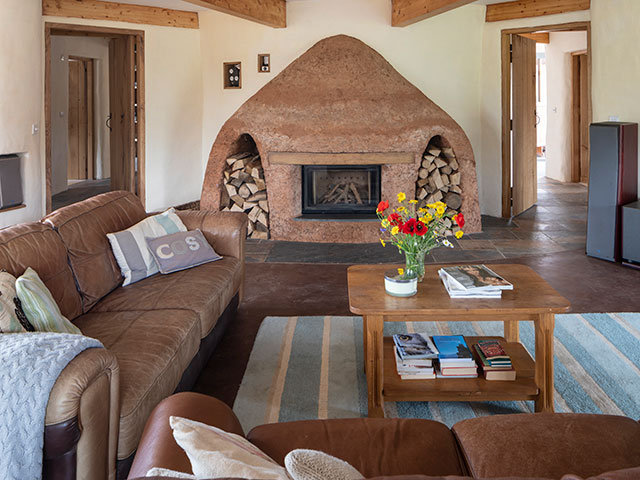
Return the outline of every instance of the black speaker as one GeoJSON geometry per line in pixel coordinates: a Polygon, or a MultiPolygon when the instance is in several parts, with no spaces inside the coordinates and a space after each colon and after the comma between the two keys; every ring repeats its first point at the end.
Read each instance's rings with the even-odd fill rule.
{"type": "Polygon", "coordinates": [[[623,205],[622,226],[622,256],[623,260],[640,266],[640,200],[624,206],[623,205]]]}
{"type": "Polygon", "coordinates": [[[587,255],[611,261],[621,261],[621,226],[622,206],[637,200],[638,166],[638,123],[604,122],[590,125],[590,158],[588,208],[587,243],[586,247],[587,255]]]}
{"type": "Polygon", "coordinates": [[[21,205],[23,201],[22,184],[20,158],[16,155],[2,155],[0,158],[0,209],[8,208],[14,206],[21,205]]]}

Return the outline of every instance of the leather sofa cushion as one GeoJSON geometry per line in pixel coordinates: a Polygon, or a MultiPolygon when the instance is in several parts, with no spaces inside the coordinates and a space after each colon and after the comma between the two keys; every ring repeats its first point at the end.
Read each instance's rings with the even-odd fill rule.
{"type": "Polygon", "coordinates": [[[348,462],[365,476],[424,474],[429,475],[464,475],[463,463],[459,455],[455,440],[451,432],[445,425],[435,421],[416,419],[332,419],[332,420],[288,422],[262,425],[254,428],[247,436],[250,441],[283,466],[286,453],[298,448],[319,450],[348,462]]]}
{"type": "Polygon", "coordinates": [[[96,196],[86,200],[57,210],[42,220],[57,230],[69,253],[69,260],[83,300],[83,311],[88,312],[93,305],[123,282],[118,265],[113,254],[106,234],[128,228],[146,217],[145,211],[139,199],[130,192],[116,191],[96,196]]]}
{"type": "Polygon", "coordinates": [[[224,257],[223,259],[186,270],[165,275],[156,275],[142,280],[134,284],[118,288],[97,304],[92,312],[116,312],[134,310],[178,309],[190,310],[197,315],[201,323],[201,334],[203,338],[211,332],[220,316],[239,288],[242,278],[242,261],[232,257],[224,257]]]}
{"type": "Polygon", "coordinates": [[[166,310],[88,313],[78,318],[76,323],[84,334],[100,340],[109,351],[116,356],[120,369],[120,427],[117,458],[122,459],[129,457],[136,449],[149,414],[160,401],[173,393],[179,382],[182,375],[197,352],[200,344],[200,323],[198,317],[190,310],[166,310]]]}
{"type": "Polygon", "coordinates": [[[51,292],[63,315],[71,321],[82,313],[81,297],[77,290],[73,274],[69,266],[66,248],[58,235],[50,226],[39,223],[26,223],[0,230],[0,266],[16,277],[21,276],[28,266],[33,268],[51,292]]]}
{"type": "Polygon", "coordinates": [[[527,414],[501,415],[464,420],[454,425],[452,430],[457,438],[471,474],[476,477],[523,476],[558,478],[569,473],[584,477],[597,476],[603,472],[640,466],[640,424],[630,418],[606,415],[537,413],[527,414]]]}
{"type": "Polygon", "coordinates": [[[169,416],[179,416],[219,428],[227,432],[233,433],[245,437],[239,421],[229,406],[218,399],[194,392],[182,392],[173,395],[160,402],[150,415],[128,477],[144,476],[151,468],[156,467],[188,473],[192,473],[191,464],[185,452],[175,441],[169,422],[169,416]]]}

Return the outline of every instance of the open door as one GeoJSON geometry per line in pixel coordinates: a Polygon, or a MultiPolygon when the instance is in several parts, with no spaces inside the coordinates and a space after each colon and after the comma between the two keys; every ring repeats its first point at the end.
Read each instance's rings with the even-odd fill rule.
{"type": "Polygon", "coordinates": [[[537,163],[536,148],[537,144],[536,91],[536,41],[519,35],[512,35],[512,81],[511,85],[512,107],[512,137],[513,141],[512,164],[513,177],[512,184],[512,217],[521,214],[537,202],[537,163]]]}
{"type": "Polygon", "coordinates": [[[588,54],[579,52],[572,55],[572,144],[571,177],[572,182],[588,183],[590,150],[589,135],[590,114],[588,76],[588,54]]]}
{"type": "Polygon", "coordinates": [[[112,190],[126,190],[136,193],[135,164],[136,150],[135,141],[136,135],[135,112],[135,39],[131,36],[114,38],[110,39],[109,52],[110,114],[111,119],[110,124],[111,129],[110,140],[111,186],[112,190]]]}
{"type": "Polygon", "coordinates": [[[67,176],[68,180],[78,180],[93,179],[94,153],[94,123],[93,119],[94,109],[94,101],[93,60],[74,57],[69,57],[69,73],[68,96],[69,100],[68,111],[68,145],[67,176]]]}

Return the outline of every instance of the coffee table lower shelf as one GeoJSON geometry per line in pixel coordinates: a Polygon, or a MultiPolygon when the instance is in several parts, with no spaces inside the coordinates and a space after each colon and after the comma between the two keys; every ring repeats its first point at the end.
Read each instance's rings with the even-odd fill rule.
{"type": "Polygon", "coordinates": [[[385,401],[493,401],[536,400],[539,390],[535,380],[535,366],[534,361],[522,344],[515,342],[506,342],[503,337],[464,337],[469,347],[481,340],[491,339],[499,341],[512,360],[516,373],[516,381],[486,381],[481,374],[478,378],[470,379],[443,378],[428,380],[402,380],[397,373],[394,352],[394,345],[392,337],[384,337],[383,351],[384,359],[383,397],[385,401]]]}

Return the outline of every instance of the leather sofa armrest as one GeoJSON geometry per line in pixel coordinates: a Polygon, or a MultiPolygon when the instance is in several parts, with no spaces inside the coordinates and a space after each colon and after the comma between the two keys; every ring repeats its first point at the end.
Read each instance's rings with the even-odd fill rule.
{"type": "Polygon", "coordinates": [[[163,468],[186,473],[192,473],[190,462],[185,453],[174,440],[169,421],[169,416],[179,416],[210,425],[244,437],[244,433],[239,421],[229,406],[215,398],[192,392],[182,392],[168,397],[158,404],[149,417],[142,435],[128,478],[144,477],[149,470],[154,467],[163,468]]]}
{"type": "Polygon", "coordinates": [[[234,257],[244,261],[248,219],[246,214],[239,212],[222,212],[201,210],[201,211],[188,210],[176,212],[185,225],[188,230],[200,229],[203,233],[216,252],[221,255],[234,257]]]}
{"type": "Polygon", "coordinates": [[[115,356],[104,348],[93,348],[84,351],[74,358],[61,373],[51,391],[45,418],[44,470],[43,479],[77,479],[114,480],[116,471],[116,456],[120,410],[119,399],[119,367],[115,356]]]}

